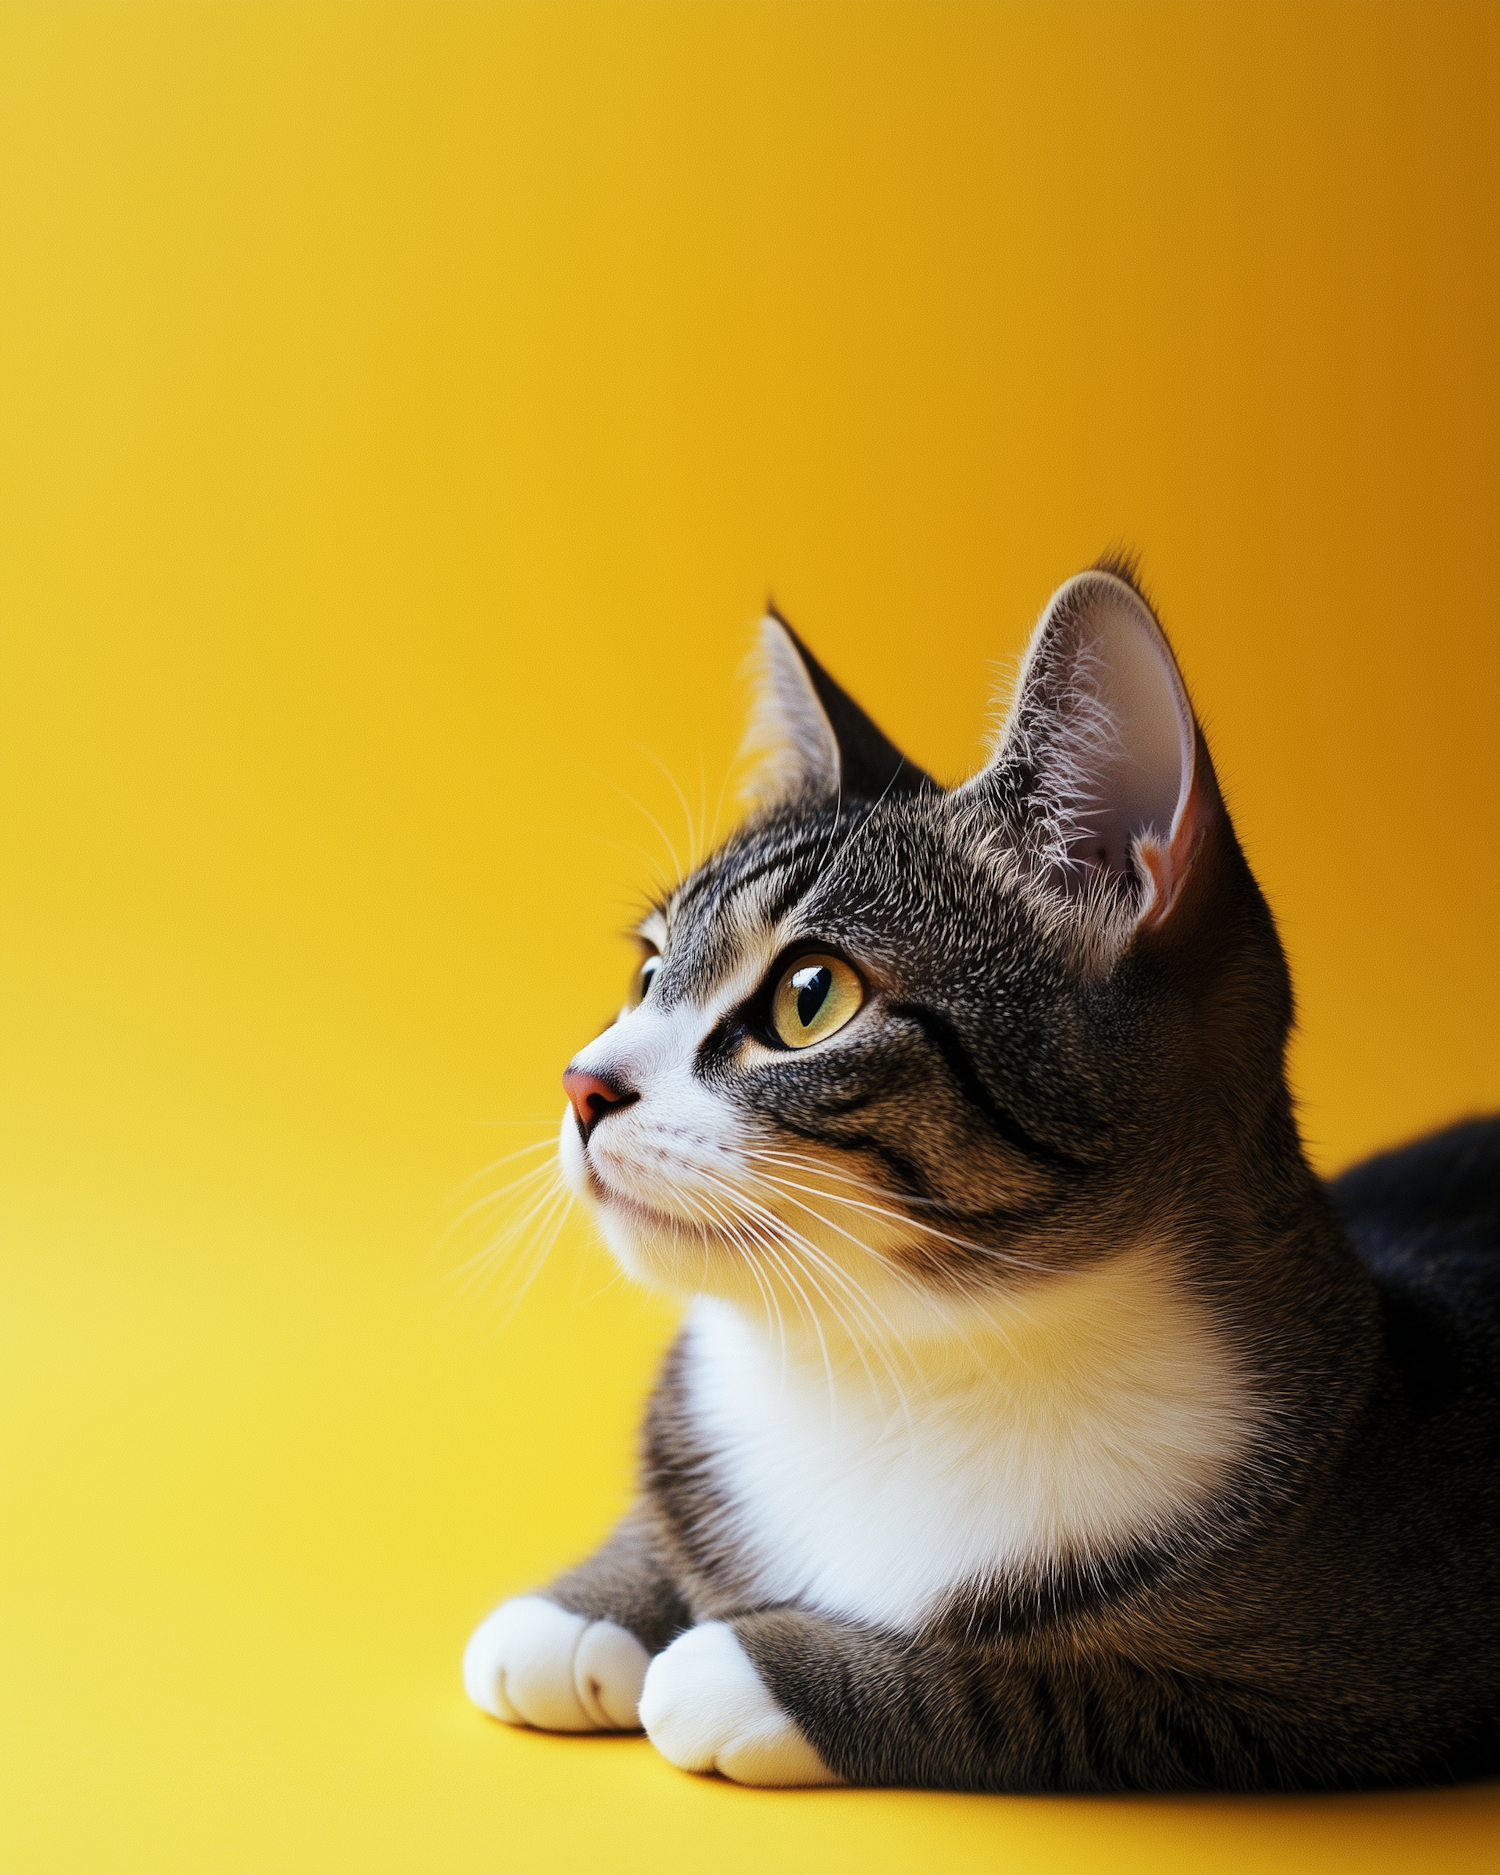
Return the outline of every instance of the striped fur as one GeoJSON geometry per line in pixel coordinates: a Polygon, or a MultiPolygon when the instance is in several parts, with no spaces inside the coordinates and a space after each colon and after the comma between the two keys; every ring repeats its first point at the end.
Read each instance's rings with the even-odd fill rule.
{"type": "Polygon", "coordinates": [[[564,1123],[562,1161],[627,1272],[695,1301],[648,1414],[640,1503],[605,1549],[545,1592],[583,1626],[493,1616],[479,1702],[521,1720],[629,1708],[640,1659],[614,1637],[634,1635],[651,1658],[639,1711],[673,1761],[757,1782],[836,1781],[989,1790],[1338,1787],[1443,1779],[1500,1768],[1496,1351],[1500,1130],[1490,1123],[1364,1177],[1341,1217],[1302,1155],[1283,1069],[1292,995],[1274,923],[1237,844],[1172,654],[1127,568],[1106,567],[1068,583],[1043,617],[992,762],[947,794],[894,749],[776,617],[766,623],[765,763],[747,824],[653,912],[645,932],[661,959],[647,996],[574,1060],[619,1097],[588,1133],[564,1123]],[[771,999],[783,971],[808,952],[845,960],[864,986],[858,1014],[813,1047],[787,1048],[772,1028],[771,999]],[[503,1692],[510,1676],[540,1689],[529,1712],[503,1692]]]}

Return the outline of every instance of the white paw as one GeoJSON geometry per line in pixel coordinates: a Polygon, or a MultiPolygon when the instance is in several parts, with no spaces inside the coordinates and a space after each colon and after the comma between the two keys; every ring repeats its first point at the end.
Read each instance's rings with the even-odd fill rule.
{"type": "Polygon", "coordinates": [[[639,1702],[640,1718],[653,1744],[677,1767],[696,1772],[717,1771],[736,1782],[759,1786],[831,1785],[843,1781],[828,1770],[796,1725],[773,1700],[729,1626],[710,1621],[688,1630],[651,1662],[639,1702]]]}
{"type": "Polygon", "coordinates": [[[471,1700],[483,1710],[506,1722],[565,1732],[640,1729],[637,1707],[650,1656],[633,1634],[608,1621],[590,1621],[540,1597],[522,1597],[506,1602],[477,1627],[466,1648],[463,1663],[464,1686],[471,1700]]]}

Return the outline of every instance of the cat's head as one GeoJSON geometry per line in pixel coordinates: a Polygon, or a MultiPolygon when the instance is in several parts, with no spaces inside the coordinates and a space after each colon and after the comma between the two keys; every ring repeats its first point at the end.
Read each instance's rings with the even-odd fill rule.
{"type": "Polygon", "coordinates": [[[562,1159],[625,1269],[656,1285],[730,1298],[821,1334],[944,1331],[978,1300],[1023,1289],[1156,1236],[1221,1228],[1221,1212],[1275,1202],[1264,1171],[1295,1151],[1281,1065],[1291,1003],[1279,942],[1235,838],[1170,646],[1126,567],[1082,573],[1056,593],[1036,630],[993,758],[973,780],[946,792],[898,752],[776,616],[765,621],[754,810],[744,825],[641,923],[644,958],[628,1008],[570,1064],[562,1159]]]}

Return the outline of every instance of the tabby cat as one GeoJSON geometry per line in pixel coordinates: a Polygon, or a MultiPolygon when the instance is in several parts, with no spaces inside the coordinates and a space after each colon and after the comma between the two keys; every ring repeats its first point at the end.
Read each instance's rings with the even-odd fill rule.
{"type": "Polygon", "coordinates": [[[469,1696],[499,1719],[562,1732],[641,1728],[673,1764],[755,1785],[856,1784],[1005,1792],[1329,1788],[1451,1780],[1500,1769],[1500,1413],[1497,1409],[1500,1123],[1472,1121],[1321,1185],[1303,1156],[1283,1068],[1293,1003],[1281,943],[1236,838],[1171,650],[1129,567],[1108,562],[1061,587],[1036,630],[994,758],[968,783],[945,792],[891,744],[775,615],[765,622],[756,806],[743,827],[646,917],[631,1006],[569,1065],[560,1155],[626,1273],[692,1302],[649,1406],[638,1502],[598,1553],[539,1592],[506,1602],[475,1631],[464,1661],[469,1696]]]}

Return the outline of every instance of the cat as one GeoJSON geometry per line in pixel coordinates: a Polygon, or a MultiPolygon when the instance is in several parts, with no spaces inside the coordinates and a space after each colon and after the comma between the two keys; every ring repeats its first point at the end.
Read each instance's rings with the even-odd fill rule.
{"type": "Polygon", "coordinates": [[[693,1301],[648,1408],[638,1502],[598,1553],[539,1592],[506,1602],[476,1630],[464,1659],[470,1698],[500,1719],[564,1732],[641,1728],[673,1764],[754,1785],[897,1785],[981,1792],[1328,1789],[1448,1781],[1500,1769],[1500,1361],[1500,1121],[1471,1121],[1321,1185],[1304,1158],[1283,1068],[1293,997],[1273,919],[1242,854],[1172,652],[1130,564],[1107,560],[1061,587],[1037,626],[994,757],[971,781],[946,792],[891,744],[774,612],[765,622],[753,810],[745,825],[645,918],[632,1004],[569,1065],[560,1157],[626,1273],[693,1301]]]}

